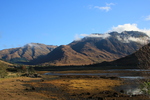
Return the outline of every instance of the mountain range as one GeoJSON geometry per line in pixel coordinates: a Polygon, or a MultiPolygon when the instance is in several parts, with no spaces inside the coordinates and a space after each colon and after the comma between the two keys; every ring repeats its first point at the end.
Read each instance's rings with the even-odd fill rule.
{"type": "Polygon", "coordinates": [[[133,53],[137,50],[144,45],[145,42],[149,42],[149,38],[145,33],[136,31],[125,31],[121,33],[113,32],[111,32],[107,34],[97,34],[99,33],[92,34],[82,39],[77,41],[73,41],[73,42],[67,45],[62,45],[58,47],[51,52],[47,55],[39,59],[34,60],[33,63],[36,64],[42,64],[40,63],[59,65],[85,65],[97,63],[100,63],[104,61],[111,61],[124,57],[133,53]]]}
{"type": "Polygon", "coordinates": [[[101,34],[97,33],[91,34],[79,40],[76,40],[71,43],[67,45],[55,46],[49,45],[49,46],[42,44],[36,43],[32,43],[28,44],[23,47],[10,49],[1,50],[0,53],[0,58],[3,59],[17,63],[24,63],[28,62],[28,64],[35,64],[54,65],[85,65],[99,63],[106,61],[113,61],[120,58],[124,57],[133,53],[146,44],[149,43],[149,37],[145,33],[136,31],[125,31],[121,33],[116,32],[112,32],[104,34],[101,34]]]}

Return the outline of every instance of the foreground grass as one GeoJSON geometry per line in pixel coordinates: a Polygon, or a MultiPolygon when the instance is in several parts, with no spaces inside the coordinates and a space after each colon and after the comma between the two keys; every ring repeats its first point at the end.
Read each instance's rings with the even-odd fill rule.
{"type": "Polygon", "coordinates": [[[49,83],[61,88],[63,86],[64,89],[70,93],[75,92],[77,93],[85,91],[95,92],[96,91],[104,91],[108,90],[113,91],[113,88],[116,86],[118,86],[122,84],[122,81],[118,80],[104,79],[99,79],[85,78],[81,79],[83,78],[79,79],[59,79],[50,81],[46,81],[42,83],[47,83],[47,84],[49,83]]]}
{"type": "Polygon", "coordinates": [[[36,92],[35,91],[31,92],[25,91],[27,87],[26,88],[26,84],[25,86],[26,82],[29,82],[33,80],[39,80],[39,78],[33,79],[34,78],[24,77],[17,77],[13,78],[6,78],[2,80],[0,80],[0,91],[1,89],[0,93],[1,97],[0,95],[0,100],[44,100],[45,98],[45,97],[40,95],[36,92]]]}

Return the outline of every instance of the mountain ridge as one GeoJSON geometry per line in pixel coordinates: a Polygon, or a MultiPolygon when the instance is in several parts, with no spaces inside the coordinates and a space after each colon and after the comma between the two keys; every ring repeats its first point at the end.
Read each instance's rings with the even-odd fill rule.
{"type": "Polygon", "coordinates": [[[30,43],[24,46],[24,47],[8,49],[0,51],[0,59],[3,59],[17,63],[30,64],[54,65],[58,66],[65,65],[85,65],[99,63],[106,61],[113,61],[120,58],[124,57],[133,53],[140,48],[146,43],[150,42],[150,39],[145,33],[136,31],[125,31],[120,33],[116,32],[111,32],[106,34],[102,34],[94,33],[96,34],[91,34],[79,40],[74,41],[66,45],[57,46],[40,44],[41,43],[30,43]]]}
{"type": "MultiPolygon", "coordinates": [[[[63,45],[58,47],[51,52],[43,58],[37,60],[36,63],[38,62],[38,64],[43,64],[62,65],[85,65],[89,64],[100,63],[104,61],[112,61],[128,55],[133,53],[141,47],[144,45],[138,41],[136,43],[136,39],[147,37],[147,40],[144,41],[149,42],[149,37],[145,34],[143,32],[133,31],[126,31],[121,33],[113,32],[112,32],[108,34],[96,34],[96,36],[92,35],[86,37],[80,40],[71,42],[71,43],[67,45],[63,45]],[[118,38],[119,37],[121,38],[118,38]],[[54,59],[55,58],[57,59],[54,59]]],[[[34,61],[33,62],[34,64],[34,61]]]]}

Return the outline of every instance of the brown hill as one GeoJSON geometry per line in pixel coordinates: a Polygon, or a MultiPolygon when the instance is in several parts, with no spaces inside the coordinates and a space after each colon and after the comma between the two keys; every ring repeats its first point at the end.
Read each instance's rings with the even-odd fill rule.
{"type": "Polygon", "coordinates": [[[73,50],[70,46],[66,45],[62,45],[58,47],[52,51],[46,56],[39,59],[33,61],[34,63],[35,64],[40,63],[59,65],[79,65],[86,64],[90,64],[93,62],[89,59],[87,59],[87,56],[81,54],[73,50]]]}
{"type": "Polygon", "coordinates": [[[102,34],[94,34],[95,37],[86,37],[82,39],[79,41],[75,41],[67,45],[60,46],[55,49],[47,55],[39,59],[33,61],[34,64],[40,64],[42,63],[60,65],[85,65],[89,64],[98,63],[105,61],[112,61],[122,57],[124,57],[135,52],[135,51],[141,47],[142,47],[142,44],[138,42],[132,41],[127,39],[131,37],[137,38],[144,37],[148,37],[147,35],[141,32],[131,31],[128,31],[120,33],[114,32],[109,33],[109,36],[104,38],[102,34]],[[118,38],[119,36],[119,40],[118,38]]]}
{"type": "Polygon", "coordinates": [[[16,63],[25,63],[37,58],[41,56],[42,56],[46,55],[50,52],[55,48],[57,47],[55,46],[47,45],[36,43],[32,43],[28,44],[23,47],[9,49],[1,50],[0,53],[0,59],[5,59],[3,60],[10,61],[16,63]]]}

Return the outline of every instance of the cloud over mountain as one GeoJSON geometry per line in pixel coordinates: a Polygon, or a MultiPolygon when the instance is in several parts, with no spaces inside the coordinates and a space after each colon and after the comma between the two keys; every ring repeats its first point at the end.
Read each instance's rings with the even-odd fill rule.
{"type": "Polygon", "coordinates": [[[86,37],[84,38],[89,37],[95,37],[96,39],[96,37],[104,39],[109,37],[111,35],[107,33],[103,34],[93,33],[95,34],[79,34],[81,35],[76,34],[75,37],[75,41],[77,41],[81,40],[82,37],[86,37]]]}
{"type": "Polygon", "coordinates": [[[98,34],[94,33],[96,34],[89,34],[91,35],[85,34],[81,34],[81,36],[88,37],[100,37],[104,39],[110,36],[111,35],[106,33],[104,34],[98,34]]]}
{"type": "Polygon", "coordinates": [[[149,43],[150,40],[150,29],[141,29],[137,27],[137,24],[125,24],[123,25],[119,25],[115,27],[112,27],[111,30],[110,30],[107,32],[103,34],[96,33],[92,34],[79,34],[81,35],[76,34],[75,39],[75,41],[79,41],[80,40],[84,37],[84,38],[93,37],[101,37],[103,39],[109,38],[111,35],[109,33],[113,32],[117,32],[121,34],[121,33],[123,34],[127,34],[124,32],[129,31],[137,31],[145,33],[147,36],[136,37],[132,35],[124,36],[124,37],[121,35],[116,36],[116,38],[120,41],[124,43],[128,43],[132,41],[135,42],[137,42],[141,44],[145,44],[149,43]],[[148,35],[149,37],[147,37],[148,35]]]}
{"type": "Polygon", "coordinates": [[[119,25],[115,27],[112,27],[112,29],[108,31],[110,32],[115,31],[119,33],[120,33],[124,31],[138,31],[146,33],[150,38],[150,29],[139,29],[137,26],[137,24],[133,24],[127,23],[129,24],[119,25]]]}

